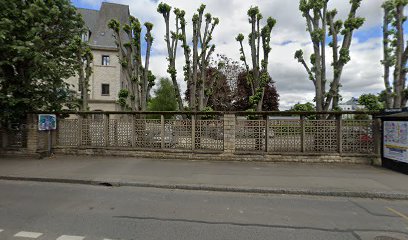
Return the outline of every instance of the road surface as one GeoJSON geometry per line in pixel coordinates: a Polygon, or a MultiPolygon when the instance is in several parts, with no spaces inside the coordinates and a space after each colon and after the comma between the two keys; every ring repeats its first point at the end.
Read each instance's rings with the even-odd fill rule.
{"type": "Polygon", "coordinates": [[[408,201],[397,201],[300,196],[251,194],[157,189],[130,187],[113,187],[31,182],[0,181],[0,240],[93,240],[122,239],[126,240],[137,239],[145,240],[156,239],[229,239],[233,240],[264,239],[320,239],[324,240],[335,239],[408,239],[408,201]]]}

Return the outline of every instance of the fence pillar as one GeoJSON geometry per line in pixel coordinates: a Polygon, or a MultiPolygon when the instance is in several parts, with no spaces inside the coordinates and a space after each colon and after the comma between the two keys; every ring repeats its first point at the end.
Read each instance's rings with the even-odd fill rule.
{"type": "Polygon", "coordinates": [[[337,139],[337,143],[338,153],[342,154],[342,116],[343,115],[339,114],[337,115],[336,116],[336,127],[337,139]]]}
{"type": "Polygon", "coordinates": [[[38,124],[38,118],[36,114],[28,114],[27,119],[27,149],[29,153],[36,153],[38,150],[39,141],[38,124]]]}
{"type": "Polygon", "coordinates": [[[195,128],[196,121],[196,117],[197,116],[193,115],[191,116],[192,132],[192,136],[191,134],[192,141],[191,139],[192,145],[192,149],[194,152],[195,146],[195,134],[196,126],[195,128]]]}
{"type": "Polygon", "coordinates": [[[374,118],[373,123],[373,139],[374,149],[374,153],[379,156],[381,155],[381,143],[382,139],[381,128],[381,119],[379,118],[374,118]]]}
{"type": "Polygon", "coordinates": [[[164,149],[165,147],[165,123],[164,116],[162,113],[161,118],[161,148],[164,149]]]}
{"type": "Polygon", "coordinates": [[[235,151],[235,140],[236,120],[236,116],[233,114],[224,114],[223,118],[224,122],[224,153],[234,153],[235,151]]]}

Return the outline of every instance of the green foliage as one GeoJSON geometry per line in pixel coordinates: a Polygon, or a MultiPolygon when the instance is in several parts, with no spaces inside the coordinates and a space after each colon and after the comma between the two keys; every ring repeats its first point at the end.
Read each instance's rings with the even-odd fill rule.
{"type": "Polygon", "coordinates": [[[161,78],[160,81],[160,85],[156,91],[155,89],[155,97],[151,99],[147,109],[150,111],[173,111],[177,110],[177,102],[175,93],[174,88],[172,83],[169,79],[165,78],[161,78]]]}
{"type": "MultiPolygon", "coordinates": [[[[217,117],[214,115],[203,115],[202,114],[201,119],[205,120],[209,120],[214,119],[217,117]]],[[[214,112],[214,110],[209,106],[206,107],[201,111],[206,112],[214,112]]]]}
{"type": "Polygon", "coordinates": [[[0,71],[2,76],[0,80],[0,120],[21,121],[27,112],[39,110],[61,110],[64,103],[73,100],[72,94],[64,80],[74,75],[80,66],[77,60],[77,54],[80,47],[78,39],[84,31],[84,24],[82,18],[68,0],[41,1],[37,0],[27,0],[23,1],[0,1],[0,71]]]}
{"type": "Polygon", "coordinates": [[[241,33],[239,33],[236,38],[236,39],[238,42],[242,42],[244,39],[245,38],[243,34],[241,33]]]}
{"type": "Polygon", "coordinates": [[[248,10],[247,15],[252,18],[255,18],[260,12],[258,7],[256,6],[254,7],[252,7],[248,10]]]}
{"type": "Polygon", "coordinates": [[[380,100],[379,96],[372,94],[364,94],[360,96],[358,100],[359,104],[363,105],[367,110],[372,111],[378,111],[383,109],[384,107],[380,100]]]}
{"type": "Polygon", "coordinates": [[[270,29],[274,29],[273,28],[276,24],[277,23],[276,19],[272,18],[273,17],[268,17],[267,21],[267,25],[270,29]]]}
{"type": "Polygon", "coordinates": [[[206,7],[206,5],[202,4],[201,4],[199,8],[198,7],[197,11],[202,14],[204,11],[206,7]]]}
{"type": "Polygon", "coordinates": [[[370,118],[368,114],[355,114],[353,117],[354,120],[369,120],[370,118]]]}
{"type": "Polygon", "coordinates": [[[304,57],[303,59],[303,50],[299,49],[301,50],[297,50],[295,53],[294,58],[298,60],[299,62],[303,61],[304,57]]]}
{"type": "Polygon", "coordinates": [[[108,23],[108,27],[111,29],[116,32],[119,32],[120,28],[120,24],[119,21],[118,21],[115,19],[111,19],[108,23]]]}
{"type": "Polygon", "coordinates": [[[150,31],[152,30],[153,26],[153,24],[149,22],[145,22],[145,24],[144,24],[147,30],[150,31]]]}
{"type": "Polygon", "coordinates": [[[155,84],[156,76],[152,73],[153,72],[149,70],[148,73],[148,79],[147,77],[148,81],[148,85],[149,87],[153,87],[155,84]]]}
{"type": "MultiPolygon", "coordinates": [[[[308,102],[303,104],[299,103],[295,104],[289,111],[304,112],[316,112],[315,107],[313,103],[308,102]]],[[[313,114],[307,116],[307,119],[313,120],[317,118],[317,116],[313,114]]]]}
{"type": "Polygon", "coordinates": [[[128,89],[121,89],[118,94],[119,99],[120,98],[124,98],[125,99],[129,96],[129,92],[128,89]]]}
{"type": "Polygon", "coordinates": [[[318,42],[322,41],[325,36],[324,35],[324,30],[322,29],[316,29],[316,30],[311,32],[311,37],[313,42],[318,42]]]}
{"type": "Polygon", "coordinates": [[[299,103],[295,104],[290,110],[291,111],[310,112],[314,112],[315,111],[315,107],[313,103],[308,102],[303,104],[299,103]]]}
{"type": "Polygon", "coordinates": [[[199,21],[199,17],[198,14],[194,14],[192,20],[192,21],[194,24],[198,22],[199,21]]]}
{"type": "Polygon", "coordinates": [[[170,6],[167,4],[162,2],[158,5],[157,9],[157,13],[158,12],[162,14],[168,14],[171,10],[171,6],[170,6]]]}

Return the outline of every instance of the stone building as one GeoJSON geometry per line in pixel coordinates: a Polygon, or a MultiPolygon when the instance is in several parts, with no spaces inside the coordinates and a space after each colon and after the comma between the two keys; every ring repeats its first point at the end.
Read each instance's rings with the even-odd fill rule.
{"type": "MultiPolygon", "coordinates": [[[[89,86],[89,110],[94,111],[116,111],[120,110],[120,106],[116,102],[120,90],[123,86],[124,78],[123,71],[118,58],[118,49],[115,43],[112,30],[107,27],[108,23],[111,19],[115,19],[124,24],[128,22],[130,14],[129,10],[129,6],[125,5],[103,2],[101,6],[100,10],[95,10],[78,8],[78,12],[82,15],[88,30],[88,34],[84,34],[82,37],[84,41],[88,41],[93,53],[94,60],[92,65],[93,73],[90,78],[89,86]]],[[[78,76],[68,78],[67,82],[72,85],[72,88],[77,91],[79,90],[78,81],[78,76]]],[[[126,38],[126,34],[123,32],[123,37],[126,38]]]]}

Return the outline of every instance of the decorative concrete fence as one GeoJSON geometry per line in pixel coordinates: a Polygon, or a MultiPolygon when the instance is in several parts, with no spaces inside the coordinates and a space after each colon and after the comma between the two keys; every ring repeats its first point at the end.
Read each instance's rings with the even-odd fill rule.
{"type": "MultiPolygon", "coordinates": [[[[310,155],[314,156],[315,161],[322,162],[340,162],[347,161],[351,162],[370,161],[379,156],[380,136],[380,121],[375,119],[365,120],[353,120],[343,119],[341,115],[364,114],[353,112],[315,113],[281,112],[266,112],[254,113],[242,112],[230,113],[214,112],[210,113],[170,112],[141,113],[137,112],[88,112],[74,113],[65,114],[59,114],[57,130],[53,134],[53,150],[58,153],[77,154],[97,154],[135,156],[162,158],[175,158],[233,160],[292,161],[312,161],[310,155]],[[322,118],[331,120],[312,120],[322,118]]],[[[31,129],[27,135],[26,148],[35,149],[33,142],[37,141],[36,148],[47,149],[47,146],[39,147],[45,144],[44,133],[31,129]]],[[[36,117],[28,118],[34,121],[31,125],[35,125],[36,117]]]]}
{"type": "Polygon", "coordinates": [[[357,156],[377,156],[379,143],[379,126],[377,120],[352,120],[342,119],[342,113],[336,113],[332,120],[309,120],[308,113],[285,113],[290,116],[282,117],[282,113],[259,113],[251,118],[247,113],[214,113],[210,116],[206,113],[160,113],[158,119],[149,119],[152,114],[128,113],[119,114],[113,113],[93,113],[72,115],[68,118],[59,120],[56,146],[60,149],[68,148],[97,149],[105,149],[114,150],[116,155],[120,151],[170,152],[226,154],[251,155],[267,154],[272,155],[308,155],[313,154],[326,156],[330,155],[357,156]]]}

